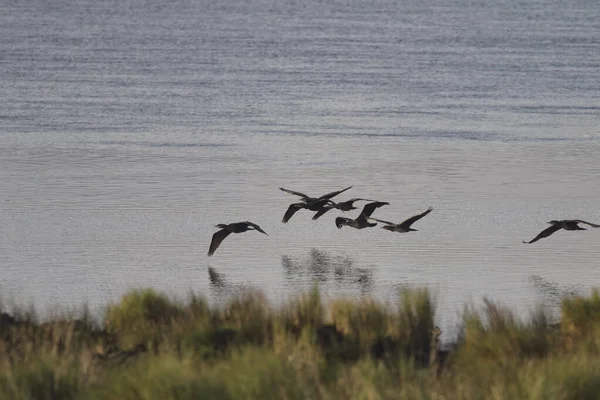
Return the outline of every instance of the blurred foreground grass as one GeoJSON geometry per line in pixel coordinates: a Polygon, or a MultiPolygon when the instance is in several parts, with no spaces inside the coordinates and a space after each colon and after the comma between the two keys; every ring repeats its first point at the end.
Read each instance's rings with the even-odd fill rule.
{"type": "Polygon", "coordinates": [[[54,317],[50,322],[38,323],[33,311],[18,310],[0,315],[0,399],[414,399],[600,399],[600,293],[596,290],[588,297],[569,296],[563,299],[560,324],[551,324],[543,309],[535,310],[527,321],[517,318],[511,311],[485,299],[481,310],[465,309],[460,333],[450,349],[441,349],[437,341],[440,331],[434,324],[435,306],[431,293],[424,289],[399,291],[396,304],[384,304],[372,299],[338,299],[325,303],[316,289],[276,308],[269,305],[261,292],[246,291],[218,307],[209,306],[205,298],[193,294],[183,303],[149,289],[132,291],[107,309],[101,323],[94,322],[85,310],[76,318],[54,317]]]}

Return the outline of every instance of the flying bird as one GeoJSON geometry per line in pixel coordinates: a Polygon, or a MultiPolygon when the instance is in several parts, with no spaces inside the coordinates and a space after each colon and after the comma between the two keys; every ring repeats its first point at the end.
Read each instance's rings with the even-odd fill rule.
{"type": "Polygon", "coordinates": [[[282,219],[282,223],[287,223],[292,216],[300,209],[307,209],[313,211],[319,211],[323,209],[331,200],[327,199],[319,199],[312,202],[305,202],[293,203],[289,206],[284,215],[282,219]]]}
{"type": "Polygon", "coordinates": [[[373,212],[378,208],[384,205],[389,205],[389,202],[373,202],[365,205],[360,215],[356,219],[352,219],[343,217],[338,217],[335,219],[335,223],[338,229],[341,229],[344,225],[358,229],[376,226],[378,224],[369,222],[368,219],[373,212]]]}
{"type": "Polygon", "coordinates": [[[352,186],[347,187],[347,188],[340,190],[328,193],[317,198],[310,197],[303,193],[283,188],[278,188],[281,190],[288,193],[301,197],[303,202],[313,202],[317,200],[324,199],[330,199],[337,195],[338,195],[352,188],[352,186]]]}
{"type": "Polygon", "coordinates": [[[328,204],[333,203],[330,199],[335,196],[353,187],[351,186],[344,189],[328,193],[324,195],[317,198],[311,197],[299,192],[294,191],[283,188],[278,188],[281,190],[288,193],[301,197],[301,202],[291,204],[286,211],[282,220],[283,223],[287,223],[292,216],[300,209],[307,209],[313,211],[319,211],[328,204]]]}
{"type": "Polygon", "coordinates": [[[374,201],[374,200],[359,198],[355,198],[342,202],[336,203],[332,201],[321,208],[311,219],[316,220],[324,214],[332,209],[338,209],[344,212],[352,210],[357,209],[353,203],[357,201],[374,201]]]}
{"type": "Polygon", "coordinates": [[[403,233],[413,231],[418,231],[415,229],[411,228],[411,225],[431,212],[434,209],[430,206],[426,211],[422,213],[409,218],[402,222],[397,224],[387,221],[374,218],[370,218],[370,219],[386,224],[386,225],[381,228],[394,232],[403,233]]]}
{"type": "Polygon", "coordinates": [[[208,256],[212,256],[217,249],[221,243],[229,234],[234,233],[241,233],[245,232],[249,230],[255,230],[267,235],[258,225],[248,221],[242,221],[244,222],[239,222],[227,224],[219,224],[214,226],[221,229],[213,234],[211,242],[209,247],[208,256]]]}
{"type": "Polygon", "coordinates": [[[552,225],[541,232],[534,238],[530,241],[523,241],[523,243],[530,244],[535,242],[543,238],[547,237],[551,235],[555,232],[561,229],[572,231],[573,230],[587,230],[579,226],[578,227],[578,223],[586,224],[592,227],[596,228],[600,228],[600,225],[595,224],[591,223],[581,220],[561,220],[559,221],[555,220],[547,222],[552,225]]]}

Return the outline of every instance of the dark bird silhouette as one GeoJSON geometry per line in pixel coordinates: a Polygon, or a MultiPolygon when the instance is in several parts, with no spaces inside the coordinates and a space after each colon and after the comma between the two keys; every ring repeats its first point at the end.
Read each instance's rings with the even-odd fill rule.
{"type": "Polygon", "coordinates": [[[211,242],[209,247],[208,256],[212,256],[217,249],[221,243],[229,234],[234,233],[241,233],[245,232],[249,230],[255,230],[267,235],[258,225],[248,221],[242,221],[244,222],[239,222],[227,224],[219,224],[214,226],[221,229],[213,234],[211,242]]]}
{"type": "Polygon", "coordinates": [[[535,242],[543,238],[547,237],[551,235],[555,232],[561,229],[572,231],[573,230],[586,230],[586,228],[579,227],[577,223],[583,223],[595,228],[600,228],[600,225],[595,224],[591,223],[581,220],[561,220],[559,221],[555,220],[547,222],[552,225],[541,232],[534,238],[530,241],[523,241],[523,243],[530,244],[535,242]]]}
{"type": "Polygon", "coordinates": [[[403,233],[413,231],[418,231],[415,229],[411,228],[411,225],[431,212],[434,209],[430,206],[426,211],[422,213],[409,218],[402,222],[397,224],[387,221],[374,218],[369,218],[387,225],[382,227],[382,228],[390,231],[395,232],[403,233]]]}
{"type": "Polygon", "coordinates": [[[389,205],[389,202],[373,202],[365,205],[360,215],[356,219],[352,219],[343,217],[338,217],[335,219],[335,223],[338,229],[341,229],[344,225],[358,229],[376,226],[378,224],[369,222],[368,220],[371,214],[378,208],[384,205],[389,205]]]}
{"type": "Polygon", "coordinates": [[[328,193],[317,198],[310,197],[300,192],[290,190],[283,188],[278,188],[281,190],[285,192],[299,196],[304,202],[313,202],[317,200],[326,199],[330,199],[337,195],[338,195],[352,188],[352,186],[351,186],[344,189],[328,193]]]}
{"type": "Polygon", "coordinates": [[[282,220],[283,223],[287,223],[292,216],[300,209],[308,209],[312,211],[319,211],[329,203],[333,203],[330,199],[335,196],[353,187],[351,186],[344,189],[337,191],[331,192],[317,198],[310,197],[302,193],[282,188],[278,188],[285,192],[296,195],[301,197],[301,202],[291,204],[286,211],[282,220]]]}
{"type": "Polygon", "coordinates": [[[374,200],[359,198],[355,198],[342,202],[336,203],[332,201],[321,208],[311,219],[316,220],[327,212],[333,209],[337,209],[344,212],[353,210],[358,208],[352,204],[357,201],[374,201],[374,200]]]}
{"type": "Polygon", "coordinates": [[[313,211],[319,211],[328,204],[332,200],[326,199],[318,200],[312,202],[305,202],[293,203],[289,206],[284,215],[282,219],[282,223],[287,223],[292,216],[300,209],[307,209],[313,211]]]}

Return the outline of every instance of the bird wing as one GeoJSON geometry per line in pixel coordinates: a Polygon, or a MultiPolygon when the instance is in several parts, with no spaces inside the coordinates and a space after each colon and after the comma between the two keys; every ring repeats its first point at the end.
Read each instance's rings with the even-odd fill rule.
{"type": "Polygon", "coordinates": [[[302,197],[303,199],[307,199],[310,197],[300,192],[290,190],[283,188],[280,187],[279,189],[285,192],[302,197]]]}
{"type": "Polygon", "coordinates": [[[305,204],[303,203],[292,203],[288,208],[284,215],[283,219],[282,220],[283,223],[287,223],[289,220],[299,209],[304,208],[305,204]]]}
{"type": "Polygon", "coordinates": [[[343,202],[348,203],[352,203],[358,201],[372,201],[370,202],[376,201],[371,199],[357,198],[353,198],[343,202]]]}
{"type": "Polygon", "coordinates": [[[268,236],[268,234],[264,231],[256,224],[249,221],[245,221],[246,224],[253,227],[256,230],[268,236]]]}
{"type": "Polygon", "coordinates": [[[315,199],[303,200],[307,207],[306,208],[314,207],[318,207],[333,206],[337,204],[331,200],[327,199],[324,199],[319,198],[315,199]]]}
{"type": "Polygon", "coordinates": [[[431,208],[430,206],[426,211],[422,213],[409,218],[402,222],[400,225],[402,225],[406,227],[410,227],[412,224],[425,216],[433,210],[432,206],[431,208]]]}
{"type": "Polygon", "coordinates": [[[221,243],[231,232],[225,229],[221,229],[213,234],[211,242],[209,247],[208,256],[212,256],[221,243]]]}
{"type": "Polygon", "coordinates": [[[360,215],[359,214],[359,218],[368,218],[373,213],[375,209],[384,205],[388,205],[390,203],[386,202],[373,202],[365,205],[360,215]]]}
{"type": "Polygon", "coordinates": [[[316,213],[314,215],[311,219],[316,220],[324,214],[333,208],[333,206],[327,205],[323,207],[316,213]]]}
{"type": "Polygon", "coordinates": [[[576,222],[586,224],[592,227],[596,228],[600,228],[600,225],[595,224],[591,223],[581,220],[575,220],[576,222]]]}
{"type": "Polygon", "coordinates": [[[330,199],[335,196],[340,194],[352,188],[352,186],[347,187],[347,188],[329,193],[319,197],[318,199],[330,199]]]}
{"type": "Polygon", "coordinates": [[[555,232],[561,229],[561,225],[559,224],[553,224],[553,225],[539,233],[535,238],[528,242],[524,241],[523,242],[523,243],[530,244],[535,242],[543,238],[547,237],[551,235],[555,232]]]}
{"type": "Polygon", "coordinates": [[[370,217],[369,218],[369,219],[379,222],[389,225],[394,225],[396,224],[388,221],[378,219],[370,217]]]}

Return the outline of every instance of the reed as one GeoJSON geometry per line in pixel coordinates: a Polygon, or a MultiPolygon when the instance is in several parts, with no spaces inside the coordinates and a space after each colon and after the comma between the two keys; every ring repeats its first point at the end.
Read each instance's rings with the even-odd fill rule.
{"type": "Polygon", "coordinates": [[[600,391],[600,295],[596,289],[588,296],[570,296],[563,299],[559,324],[550,324],[551,318],[544,309],[535,309],[528,318],[522,319],[500,304],[484,299],[483,306],[466,308],[460,333],[448,351],[438,347],[439,328],[435,325],[436,301],[427,289],[400,290],[395,302],[383,303],[367,297],[358,299],[339,298],[324,302],[317,287],[274,308],[261,292],[250,290],[240,293],[220,306],[211,306],[203,296],[190,294],[186,300],[176,300],[150,289],[132,291],[107,308],[101,322],[93,321],[86,309],[68,316],[56,314],[43,323],[39,321],[33,308],[2,313],[0,319],[0,398],[15,399],[265,399],[350,399],[489,399],[580,399],[597,398],[600,391]]]}

